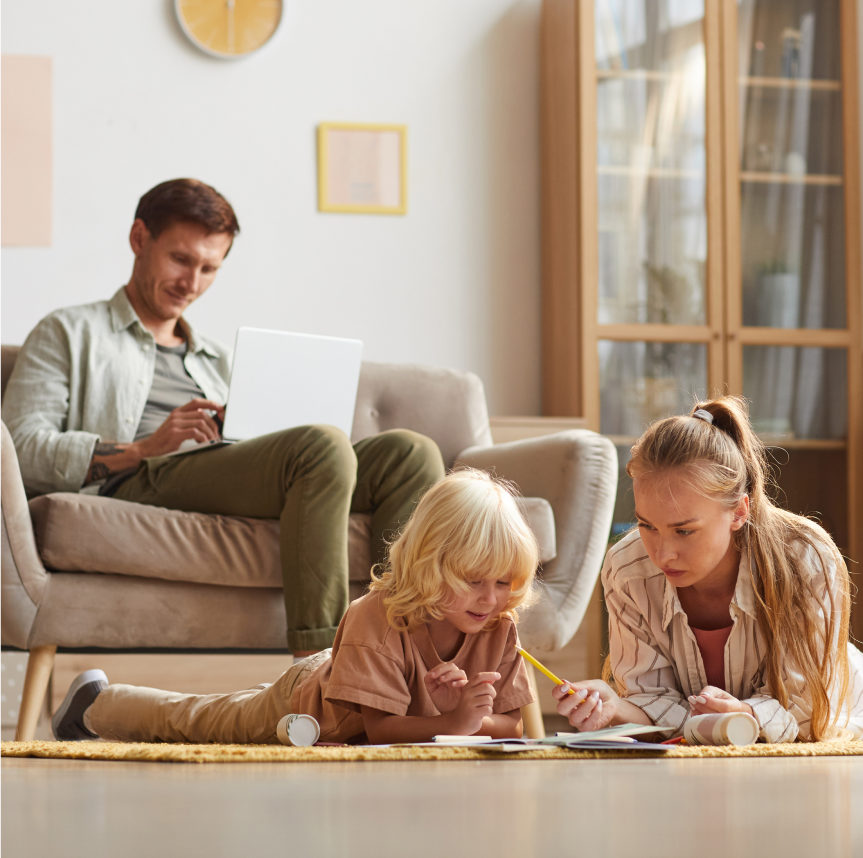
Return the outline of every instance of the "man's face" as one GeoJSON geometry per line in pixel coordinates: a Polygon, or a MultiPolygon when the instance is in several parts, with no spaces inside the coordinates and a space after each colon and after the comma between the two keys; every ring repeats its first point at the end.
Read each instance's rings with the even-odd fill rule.
{"type": "Polygon", "coordinates": [[[130,299],[144,324],[177,321],[191,303],[204,294],[212,283],[232,243],[232,236],[226,233],[209,233],[199,224],[183,221],[174,222],[154,239],[142,221],[135,220],[130,236],[130,243],[135,254],[135,263],[128,289],[130,299]]]}

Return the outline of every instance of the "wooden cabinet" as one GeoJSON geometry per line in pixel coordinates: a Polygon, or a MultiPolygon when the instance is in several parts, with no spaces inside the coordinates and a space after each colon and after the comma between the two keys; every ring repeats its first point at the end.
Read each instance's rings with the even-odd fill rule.
{"type": "MultiPolygon", "coordinates": [[[[543,287],[543,402],[546,415],[574,415],[615,440],[625,465],[631,443],[652,419],[688,411],[694,399],[726,390],[748,397],[753,423],[773,453],[778,485],[775,500],[793,510],[818,516],[850,559],[863,563],[863,333],[861,279],[856,3],[852,0],[595,0],[544,0],[542,29],[543,287]]],[[[616,519],[622,529],[632,520],[632,493],[622,477],[616,519]]],[[[863,637],[863,612],[857,611],[856,632],[863,637]]]]}

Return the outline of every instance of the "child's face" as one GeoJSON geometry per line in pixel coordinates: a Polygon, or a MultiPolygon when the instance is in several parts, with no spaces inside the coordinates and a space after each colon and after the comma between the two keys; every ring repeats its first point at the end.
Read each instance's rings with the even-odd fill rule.
{"type": "Polygon", "coordinates": [[[468,582],[469,590],[463,594],[453,594],[444,613],[444,619],[464,633],[475,633],[480,631],[492,620],[496,618],[505,610],[511,594],[511,584],[510,580],[478,579],[468,582]]]}
{"type": "Polygon", "coordinates": [[[674,587],[687,587],[695,585],[722,586],[735,585],[740,554],[734,545],[733,533],[742,527],[748,514],[748,497],[744,496],[733,510],[715,500],[701,495],[688,485],[679,471],[672,470],[664,473],[643,475],[633,480],[636,514],[643,543],[651,560],[674,587]]]}

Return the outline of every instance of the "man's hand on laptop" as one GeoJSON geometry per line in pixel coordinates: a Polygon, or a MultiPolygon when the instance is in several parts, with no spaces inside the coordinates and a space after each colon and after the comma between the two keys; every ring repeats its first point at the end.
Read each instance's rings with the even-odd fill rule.
{"type": "Polygon", "coordinates": [[[95,447],[85,483],[90,483],[135,467],[145,458],[167,454],[176,451],[186,440],[198,444],[214,442],[221,439],[220,425],[224,418],[224,405],[199,397],[173,410],[157,430],[151,435],[131,443],[107,442],[99,441],[95,447]]]}
{"type": "Polygon", "coordinates": [[[186,441],[191,441],[197,445],[221,440],[221,426],[225,411],[224,406],[207,399],[194,399],[184,405],[173,410],[157,430],[151,435],[132,444],[141,459],[173,452],[178,449],[186,441]]]}

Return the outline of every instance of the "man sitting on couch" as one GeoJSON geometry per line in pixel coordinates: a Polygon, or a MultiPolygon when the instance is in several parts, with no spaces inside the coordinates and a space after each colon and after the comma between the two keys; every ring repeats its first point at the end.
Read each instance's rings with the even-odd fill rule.
{"type": "MultiPolygon", "coordinates": [[[[329,646],[348,601],[348,519],[350,512],[371,512],[377,559],[382,557],[386,541],[408,517],[421,493],[444,474],[439,448],[427,437],[407,430],[385,432],[352,445],[343,432],[327,426],[301,426],[246,441],[178,456],[166,456],[188,440],[203,442],[219,439],[228,383],[230,355],[224,348],[193,330],[183,317],[184,310],[210,288],[240,228],[231,204],[213,188],[193,179],[177,179],[158,184],[140,199],[129,237],[134,259],[131,278],[110,300],[54,311],[36,325],[20,351],[4,397],[3,416],[16,445],[24,482],[30,493],[86,490],[131,501],[196,512],[278,519],[289,647],[299,657],[329,646]]],[[[279,396],[278,376],[285,368],[273,368],[273,396],[279,396]]]]}

